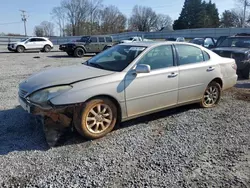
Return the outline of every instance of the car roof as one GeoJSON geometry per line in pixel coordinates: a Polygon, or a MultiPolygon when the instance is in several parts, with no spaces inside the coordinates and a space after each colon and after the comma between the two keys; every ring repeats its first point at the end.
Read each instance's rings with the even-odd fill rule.
{"type": "Polygon", "coordinates": [[[194,45],[186,42],[182,42],[168,41],[163,41],[165,42],[159,41],[145,41],[143,42],[138,42],[124,43],[118,44],[121,45],[136,46],[147,47],[151,47],[159,45],[165,45],[163,44],[167,45],[166,44],[170,45],[175,44],[183,44],[194,45]]]}

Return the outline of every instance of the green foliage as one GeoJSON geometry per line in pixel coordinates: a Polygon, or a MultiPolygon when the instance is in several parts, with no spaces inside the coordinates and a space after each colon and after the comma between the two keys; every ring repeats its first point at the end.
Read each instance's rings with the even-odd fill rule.
{"type": "Polygon", "coordinates": [[[211,0],[207,3],[207,2],[199,0],[185,0],[181,13],[178,19],[174,21],[174,23],[173,27],[175,30],[180,29],[204,28],[212,28],[219,27],[220,23],[219,18],[219,14],[215,4],[211,2],[211,0]]]}

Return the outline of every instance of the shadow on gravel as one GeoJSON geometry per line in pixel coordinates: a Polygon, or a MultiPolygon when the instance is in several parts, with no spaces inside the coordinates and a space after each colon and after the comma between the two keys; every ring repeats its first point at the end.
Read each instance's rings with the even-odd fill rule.
{"type": "Polygon", "coordinates": [[[15,109],[0,111],[0,155],[7,155],[9,152],[18,151],[43,150],[42,151],[49,149],[49,148],[46,142],[41,123],[39,119],[25,112],[20,106],[15,109]]]}
{"type": "MultiPolygon", "coordinates": [[[[78,57],[73,57],[66,55],[54,55],[52,56],[46,56],[49,58],[76,58],[78,57]]],[[[96,55],[94,54],[86,54],[86,56],[85,54],[83,58],[86,57],[92,57],[96,55]]]]}
{"type": "Polygon", "coordinates": [[[152,121],[168,117],[169,116],[179,114],[192,109],[200,108],[198,104],[190,104],[192,105],[188,105],[175,108],[163,111],[156,113],[151,114],[146,116],[144,116],[131,120],[128,121],[121,124],[121,126],[116,129],[119,129],[129,127],[140,123],[144,123],[147,124],[151,122],[152,121]]]}
{"type": "Polygon", "coordinates": [[[237,83],[235,87],[238,88],[246,89],[250,89],[250,83],[237,83]]]}

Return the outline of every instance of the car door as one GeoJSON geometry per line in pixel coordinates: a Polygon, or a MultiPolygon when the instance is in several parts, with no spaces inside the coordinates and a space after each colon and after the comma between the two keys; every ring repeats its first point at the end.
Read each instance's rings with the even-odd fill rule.
{"type": "Polygon", "coordinates": [[[206,37],[208,38],[205,38],[204,43],[204,47],[205,47],[210,49],[215,47],[216,45],[216,43],[214,39],[210,37],[206,37]]]}
{"type": "Polygon", "coordinates": [[[106,44],[105,43],[105,38],[103,37],[98,37],[99,44],[98,47],[98,51],[102,51],[104,48],[106,44]]]}
{"type": "Polygon", "coordinates": [[[151,71],[148,73],[143,73],[135,74],[134,70],[129,71],[125,79],[125,90],[126,102],[128,117],[130,117],[149,112],[161,109],[165,107],[175,105],[177,104],[178,90],[178,68],[175,64],[173,53],[172,45],[163,45],[154,48],[147,52],[143,57],[139,59],[136,65],[145,64],[151,66],[151,71]]]}
{"type": "Polygon", "coordinates": [[[42,49],[45,45],[46,40],[41,38],[36,38],[36,48],[38,49],[42,49]]]}
{"type": "Polygon", "coordinates": [[[35,49],[37,44],[36,43],[36,38],[33,38],[29,39],[29,40],[25,42],[25,48],[29,50],[31,49],[35,49]]]}
{"type": "Polygon", "coordinates": [[[94,53],[99,52],[98,48],[98,44],[97,37],[90,37],[90,38],[89,42],[85,45],[85,47],[89,53],[94,53]]]}
{"type": "Polygon", "coordinates": [[[179,85],[178,102],[179,104],[186,103],[197,100],[201,99],[205,90],[207,86],[212,80],[220,75],[220,69],[218,63],[210,60],[209,54],[200,48],[191,45],[185,44],[176,44],[175,47],[177,51],[178,60],[179,74],[179,85]]]}

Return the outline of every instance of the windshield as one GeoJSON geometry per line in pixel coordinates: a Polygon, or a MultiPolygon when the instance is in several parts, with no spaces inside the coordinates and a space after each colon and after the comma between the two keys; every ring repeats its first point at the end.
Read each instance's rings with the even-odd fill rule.
{"type": "Polygon", "coordinates": [[[133,40],[135,38],[130,38],[127,40],[133,40]]]}
{"type": "Polygon", "coordinates": [[[232,38],[228,38],[223,41],[223,42],[218,45],[218,47],[237,47],[246,48],[250,48],[250,37],[234,37],[232,38]]]}
{"type": "Polygon", "coordinates": [[[23,38],[25,39],[21,39],[20,42],[23,42],[27,40],[29,38],[23,38]]]}
{"type": "Polygon", "coordinates": [[[176,39],[174,38],[167,38],[167,41],[176,41],[176,39]]]}
{"type": "Polygon", "coordinates": [[[134,59],[146,49],[146,47],[137,46],[125,45],[117,45],[113,47],[112,47],[97,55],[87,61],[87,65],[90,66],[106,70],[114,71],[119,72],[124,70],[134,59]]]}
{"type": "Polygon", "coordinates": [[[88,41],[90,37],[82,37],[80,40],[80,42],[87,42],[88,41]]]}

